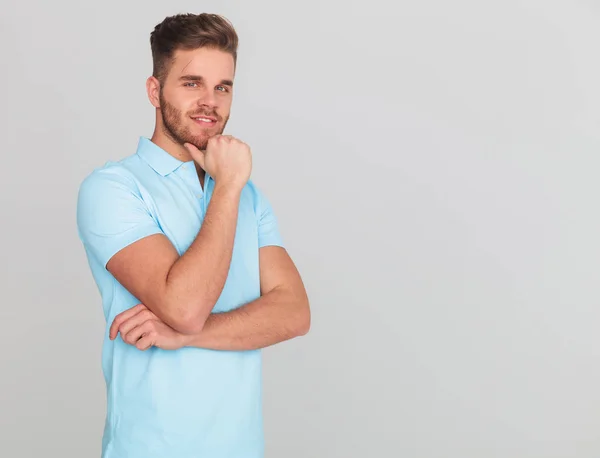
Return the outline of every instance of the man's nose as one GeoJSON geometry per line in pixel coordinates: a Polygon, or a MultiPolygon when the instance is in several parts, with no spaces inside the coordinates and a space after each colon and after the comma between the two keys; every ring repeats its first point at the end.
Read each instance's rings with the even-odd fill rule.
{"type": "Polygon", "coordinates": [[[206,90],[201,92],[202,93],[198,99],[198,105],[203,105],[208,106],[212,108],[214,108],[216,104],[216,98],[213,90],[206,90]]]}

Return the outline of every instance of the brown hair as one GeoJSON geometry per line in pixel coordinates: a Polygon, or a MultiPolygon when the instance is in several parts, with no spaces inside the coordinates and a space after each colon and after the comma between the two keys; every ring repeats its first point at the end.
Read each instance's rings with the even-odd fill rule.
{"type": "Polygon", "coordinates": [[[153,75],[162,82],[167,75],[169,66],[173,58],[175,51],[179,49],[188,50],[206,47],[217,49],[230,53],[233,57],[235,66],[237,59],[238,36],[233,26],[227,19],[220,15],[205,13],[197,14],[187,13],[167,17],[153,29],[150,35],[150,40],[153,63],[153,75]]]}

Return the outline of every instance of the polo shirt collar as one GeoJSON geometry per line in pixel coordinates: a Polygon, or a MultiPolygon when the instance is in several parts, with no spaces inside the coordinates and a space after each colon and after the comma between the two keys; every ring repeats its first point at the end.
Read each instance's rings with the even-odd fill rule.
{"type": "Polygon", "coordinates": [[[136,154],[141,158],[160,175],[165,176],[177,169],[183,162],[177,159],[146,137],[140,137],[136,154]]]}

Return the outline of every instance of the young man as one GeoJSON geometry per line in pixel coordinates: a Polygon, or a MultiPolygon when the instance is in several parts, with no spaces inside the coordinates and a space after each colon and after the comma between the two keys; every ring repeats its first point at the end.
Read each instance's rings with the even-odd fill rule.
{"type": "Polygon", "coordinates": [[[309,303],[300,275],[284,248],[276,218],[267,198],[250,179],[252,153],[246,144],[222,133],[229,119],[238,42],[236,31],[225,18],[210,14],[169,16],[155,28],[150,37],[154,69],[147,81],[147,94],[156,111],[156,127],[151,139],[141,137],[136,153],[92,171],[80,185],[77,213],[78,228],[95,282],[100,290],[107,326],[103,348],[102,364],[107,386],[107,413],[102,446],[102,458],[258,458],[264,455],[261,403],[261,348],[308,333],[310,322],[309,303]]]}

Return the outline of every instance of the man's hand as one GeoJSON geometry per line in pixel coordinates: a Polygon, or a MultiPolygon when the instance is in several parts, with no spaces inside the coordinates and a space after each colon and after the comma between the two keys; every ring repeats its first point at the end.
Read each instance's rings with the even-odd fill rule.
{"type": "Polygon", "coordinates": [[[176,331],[163,322],[143,304],[139,304],[116,316],[110,328],[109,335],[110,339],[114,340],[117,336],[119,332],[123,340],[128,344],[133,345],[140,350],[145,350],[153,346],[166,350],[175,350],[185,346],[189,337],[176,331]]]}
{"type": "Polygon", "coordinates": [[[245,143],[238,139],[229,135],[217,135],[210,138],[207,145],[206,151],[202,151],[190,143],[185,143],[184,146],[190,153],[195,162],[199,164],[201,168],[210,174],[214,179],[216,184],[242,189],[250,177],[252,166],[252,155],[250,147],[245,143]]]}

